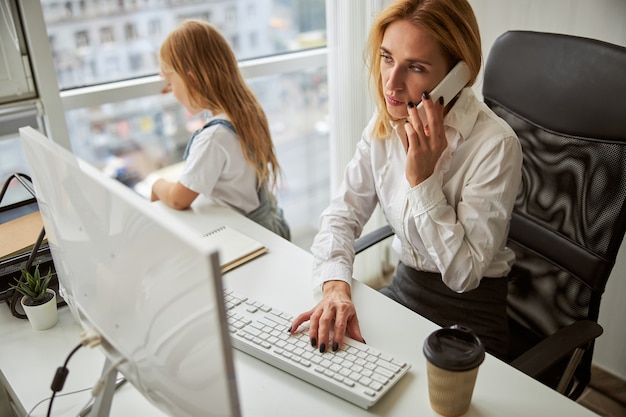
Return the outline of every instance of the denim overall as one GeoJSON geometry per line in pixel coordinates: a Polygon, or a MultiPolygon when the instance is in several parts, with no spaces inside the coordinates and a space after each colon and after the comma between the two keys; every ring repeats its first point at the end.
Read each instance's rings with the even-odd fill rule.
{"type": "MultiPolygon", "coordinates": [[[[245,214],[245,216],[284,238],[290,241],[290,229],[284,218],[283,211],[277,204],[275,197],[268,189],[267,183],[263,183],[259,188],[257,194],[260,204],[256,209],[249,213],[245,214]]],[[[196,136],[207,127],[215,125],[221,125],[236,133],[233,126],[229,121],[222,119],[215,119],[208,122],[201,128],[194,132],[187,145],[183,155],[183,159],[187,159],[190,148],[196,136]]]]}

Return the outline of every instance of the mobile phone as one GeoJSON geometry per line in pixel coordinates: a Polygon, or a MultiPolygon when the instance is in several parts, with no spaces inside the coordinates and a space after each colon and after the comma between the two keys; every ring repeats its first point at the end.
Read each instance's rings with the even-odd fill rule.
{"type": "MultiPolygon", "coordinates": [[[[444,100],[444,105],[447,105],[465,86],[470,79],[470,71],[465,61],[461,61],[456,64],[436,87],[429,93],[432,100],[437,101],[442,96],[444,100]]],[[[427,120],[425,110],[421,101],[417,106],[418,113],[421,121],[425,124],[427,120]]]]}

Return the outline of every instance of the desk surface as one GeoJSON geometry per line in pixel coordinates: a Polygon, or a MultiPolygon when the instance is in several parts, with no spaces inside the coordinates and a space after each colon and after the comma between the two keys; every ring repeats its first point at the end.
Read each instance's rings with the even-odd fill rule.
{"type": "MultiPolygon", "coordinates": [[[[386,397],[369,410],[364,410],[240,352],[235,350],[235,368],[243,417],[266,416],[318,416],[323,415],[344,416],[438,416],[430,407],[428,400],[425,360],[421,351],[423,341],[437,326],[357,281],[352,290],[363,334],[368,343],[412,364],[411,370],[386,397]]],[[[194,211],[177,212],[176,215],[200,231],[225,224],[241,231],[265,244],[269,249],[269,253],[225,274],[223,278],[224,286],[291,313],[297,314],[312,306],[314,302],[310,284],[311,258],[310,254],[243,217],[226,208],[203,204],[194,206],[194,211]]],[[[59,322],[54,328],[44,331],[33,331],[27,321],[13,318],[7,308],[0,310],[0,324],[3,333],[0,345],[0,368],[16,393],[27,412],[38,402],[50,395],[50,385],[56,368],[62,365],[67,355],[79,342],[80,326],[76,325],[67,307],[59,310],[59,322]]],[[[466,416],[545,416],[549,415],[592,416],[597,415],[488,354],[479,371],[471,407],[466,416]]],[[[69,374],[62,394],[91,387],[99,377],[104,363],[104,355],[97,349],[80,349],[68,364],[69,374]]],[[[164,415],[136,391],[130,384],[125,384],[114,397],[110,415],[118,417],[155,416],[164,415]]],[[[54,415],[63,416],[82,407],[89,397],[89,392],[55,398],[54,415]]],[[[47,409],[47,402],[35,409],[33,416],[44,416],[47,409]]],[[[158,210],[170,210],[158,204],[158,210]]]]}

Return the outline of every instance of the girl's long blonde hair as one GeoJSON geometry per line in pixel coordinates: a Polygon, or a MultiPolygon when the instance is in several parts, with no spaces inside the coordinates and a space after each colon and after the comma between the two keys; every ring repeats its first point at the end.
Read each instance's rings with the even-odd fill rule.
{"type": "Polygon", "coordinates": [[[239,69],[237,60],[232,49],[221,33],[213,26],[206,22],[192,19],[184,21],[179,27],[169,34],[161,46],[159,55],[161,66],[172,70],[182,79],[188,95],[194,104],[213,113],[225,113],[234,127],[242,148],[243,154],[247,161],[252,164],[256,172],[259,187],[267,182],[271,187],[275,186],[280,170],[265,113],[252,92],[245,82],[239,69]]]}
{"type": "Polygon", "coordinates": [[[439,44],[448,61],[449,70],[461,60],[465,60],[470,69],[471,77],[469,86],[473,85],[478,75],[482,62],[481,42],[478,24],[470,4],[465,0],[398,0],[387,7],[379,14],[374,23],[370,32],[365,53],[365,59],[369,68],[369,76],[378,116],[372,133],[373,137],[382,138],[389,137],[391,118],[387,111],[382,83],[382,77],[379,63],[381,54],[380,49],[385,31],[390,24],[398,20],[405,20],[425,31],[439,44]]]}

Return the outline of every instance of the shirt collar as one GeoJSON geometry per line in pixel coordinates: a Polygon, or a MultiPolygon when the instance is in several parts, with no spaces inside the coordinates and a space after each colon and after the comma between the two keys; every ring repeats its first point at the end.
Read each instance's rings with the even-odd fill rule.
{"type": "Polygon", "coordinates": [[[480,108],[478,100],[472,88],[464,88],[458,98],[456,102],[445,117],[444,120],[444,125],[452,128],[459,132],[461,137],[461,141],[468,138],[473,129],[479,114],[480,108]]]}

